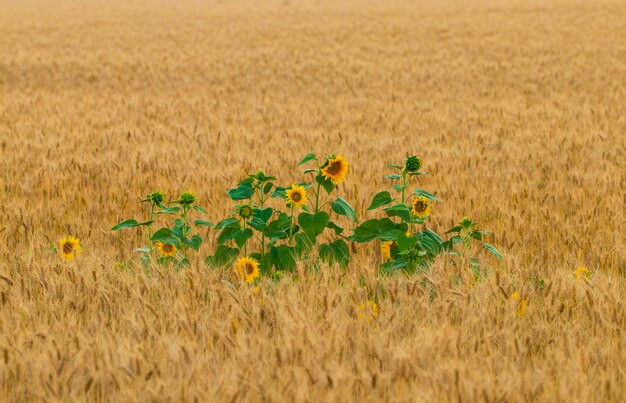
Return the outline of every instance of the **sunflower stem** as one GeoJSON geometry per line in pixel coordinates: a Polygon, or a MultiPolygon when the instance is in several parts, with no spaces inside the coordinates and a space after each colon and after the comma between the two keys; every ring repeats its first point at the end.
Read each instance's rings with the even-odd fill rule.
{"type": "MultiPolygon", "coordinates": [[[[152,224],[151,222],[148,226],[148,241],[150,256],[152,256],[153,247],[151,239],[152,237],[152,224]]],[[[153,201],[151,204],[151,209],[150,214],[149,221],[153,221],[154,217],[154,212],[155,204],[153,201]]]]}
{"type": "Polygon", "coordinates": [[[292,203],[291,208],[290,226],[289,235],[289,244],[291,244],[293,235],[293,218],[294,210],[294,206],[292,203]]]}
{"type": "Polygon", "coordinates": [[[315,192],[316,200],[315,209],[315,213],[318,213],[319,211],[319,195],[321,186],[318,182],[317,187],[317,188],[315,192]]]}
{"type": "Polygon", "coordinates": [[[403,172],[402,179],[403,180],[401,196],[402,203],[405,203],[405,191],[407,183],[406,178],[406,172],[403,172]]]}

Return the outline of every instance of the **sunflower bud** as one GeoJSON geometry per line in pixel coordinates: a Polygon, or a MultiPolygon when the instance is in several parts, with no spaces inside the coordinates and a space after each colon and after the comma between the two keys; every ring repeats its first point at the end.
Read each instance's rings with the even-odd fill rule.
{"type": "Polygon", "coordinates": [[[407,172],[417,172],[421,168],[422,164],[421,160],[416,156],[410,156],[406,158],[406,163],[405,167],[407,172]]]}
{"type": "Polygon", "coordinates": [[[186,205],[190,205],[194,203],[195,201],[195,195],[191,192],[184,192],[180,197],[180,204],[186,205]]]}
{"type": "Polygon", "coordinates": [[[237,208],[237,212],[239,216],[243,218],[245,220],[249,219],[252,215],[253,211],[252,207],[248,204],[242,204],[244,205],[239,205],[237,208]]]}
{"type": "Polygon", "coordinates": [[[417,261],[422,257],[419,255],[419,251],[416,249],[411,249],[407,255],[408,259],[413,262],[417,261]]]}
{"type": "Polygon", "coordinates": [[[148,199],[154,204],[156,204],[158,205],[162,203],[164,199],[164,196],[162,192],[156,191],[148,195],[148,199]]]}

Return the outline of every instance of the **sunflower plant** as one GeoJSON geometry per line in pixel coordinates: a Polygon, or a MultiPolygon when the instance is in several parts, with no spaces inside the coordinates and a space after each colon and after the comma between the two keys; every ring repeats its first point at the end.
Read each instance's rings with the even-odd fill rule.
{"type": "MultiPolygon", "coordinates": [[[[445,241],[439,234],[427,226],[427,221],[432,212],[435,203],[443,201],[440,198],[420,188],[409,189],[412,181],[428,172],[421,171],[422,161],[416,156],[408,156],[403,165],[393,164],[386,166],[394,171],[384,178],[393,180],[392,189],[396,194],[395,198],[390,191],[382,191],[375,195],[367,211],[383,208],[386,217],[367,220],[355,228],[353,233],[348,239],[354,242],[363,243],[374,241],[379,242],[383,261],[380,268],[384,272],[404,271],[410,273],[420,270],[426,270],[431,266],[437,256],[444,253],[459,254],[454,247],[461,243],[465,245],[472,240],[482,240],[482,236],[488,233],[475,229],[475,222],[463,221],[445,234],[460,233],[445,241]]],[[[497,257],[502,258],[496,248],[486,243],[485,248],[497,257]]]]}
{"type": "Polygon", "coordinates": [[[174,262],[180,265],[188,264],[188,249],[198,251],[203,239],[199,234],[193,234],[195,227],[210,227],[214,225],[210,222],[200,219],[191,220],[190,214],[194,211],[204,214],[208,214],[205,209],[197,205],[195,195],[191,192],[183,192],[178,199],[166,202],[171,206],[166,206],[164,192],[156,191],[149,194],[139,202],[150,205],[148,221],[140,222],[134,219],[130,219],[123,221],[112,228],[113,231],[136,227],[147,227],[147,245],[135,250],[142,253],[142,259],[146,264],[151,260],[156,251],[157,257],[157,262],[161,264],[168,264],[174,262]],[[158,216],[172,217],[172,222],[170,226],[163,227],[154,232],[152,226],[158,216]]]}
{"type": "MultiPolygon", "coordinates": [[[[235,272],[248,282],[251,274],[256,273],[266,274],[293,270],[299,260],[310,259],[316,262],[318,257],[327,262],[336,262],[345,267],[349,261],[349,252],[347,244],[341,237],[343,228],[329,218],[328,206],[337,214],[349,217],[356,222],[356,212],[341,196],[331,201],[323,201],[322,188],[329,195],[346,176],[348,168],[348,162],[342,156],[329,156],[315,169],[307,169],[304,173],[314,173],[311,183],[299,182],[288,187],[276,186],[276,177],[267,175],[261,170],[255,174],[249,175],[234,188],[229,190],[228,194],[232,200],[239,203],[234,206],[230,217],[217,223],[216,227],[220,232],[217,239],[218,245],[214,255],[208,257],[207,263],[215,267],[232,265],[239,255],[243,255],[235,265],[235,272]],[[324,243],[317,244],[318,238],[326,229],[331,229],[337,239],[324,243]],[[283,201],[276,207],[268,206],[269,199],[278,199],[283,201]],[[258,250],[251,252],[250,240],[258,246],[258,250]],[[311,191],[315,197],[308,197],[311,191]]],[[[302,165],[318,158],[309,153],[298,165],[302,165]]]]}

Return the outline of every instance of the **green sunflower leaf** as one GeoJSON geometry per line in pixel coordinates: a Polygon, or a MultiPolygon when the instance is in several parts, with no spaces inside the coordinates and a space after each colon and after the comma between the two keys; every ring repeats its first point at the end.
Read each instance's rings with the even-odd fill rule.
{"type": "Polygon", "coordinates": [[[198,251],[200,246],[201,246],[203,240],[199,235],[195,235],[189,239],[185,238],[182,238],[181,241],[184,245],[196,251],[198,251]]]}
{"type": "Polygon", "coordinates": [[[219,245],[216,249],[213,256],[208,256],[206,260],[207,265],[213,268],[218,268],[230,266],[234,263],[236,259],[239,254],[239,248],[230,247],[225,245],[219,245]]]}
{"type": "Polygon", "coordinates": [[[427,198],[431,200],[437,201],[441,201],[443,200],[439,198],[426,191],[421,189],[416,188],[415,187],[414,192],[417,196],[422,196],[427,198]]]}
{"type": "Polygon", "coordinates": [[[195,210],[203,213],[208,215],[208,212],[203,208],[197,205],[194,205],[193,208],[195,210]]]}
{"type": "Polygon", "coordinates": [[[316,158],[315,154],[311,153],[310,153],[303,157],[303,159],[296,165],[299,166],[300,166],[312,160],[315,160],[316,158]]]}
{"type": "Polygon", "coordinates": [[[320,174],[315,177],[317,183],[321,185],[327,192],[329,195],[335,187],[334,183],[330,180],[325,179],[321,174],[320,174]]]}
{"type": "Polygon", "coordinates": [[[490,244],[486,243],[483,244],[483,245],[485,249],[486,249],[494,256],[498,259],[502,259],[503,258],[501,254],[498,250],[497,248],[490,244]]]}
{"type": "Polygon", "coordinates": [[[391,196],[391,194],[387,191],[382,191],[375,195],[370,205],[367,210],[369,211],[390,203],[394,201],[394,200],[391,196]]]}
{"type": "Polygon", "coordinates": [[[348,202],[341,197],[339,197],[331,203],[331,207],[334,212],[341,215],[345,216],[349,218],[353,221],[358,223],[358,219],[357,219],[355,210],[348,202]]]}
{"type": "Polygon", "coordinates": [[[328,213],[324,212],[319,212],[315,214],[305,213],[301,213],[298,217],[298,223],[303,230],[312,232],[316,237],[323,232],[329,222],[329,217],[328,213]]]}

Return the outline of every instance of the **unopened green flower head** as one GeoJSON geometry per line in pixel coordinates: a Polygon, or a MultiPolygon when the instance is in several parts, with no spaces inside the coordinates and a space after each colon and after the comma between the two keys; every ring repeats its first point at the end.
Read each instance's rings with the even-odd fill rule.
{"type": "Polygon", "coordinates": [[[183,204],[189,205],[194,203],[195,201],[195,195],[191,192],[185,192],[181,194],[180,199],[180,203],[183,204]]]}
{"type": "Polygon", "coordinates": [[[416,249],[411,249],[407,255],[409,260],[410,261],[414,262],[420,259],[419,251],[416,249]]]}
{"type": "Polygon", "coordinates": [[[406,171],[411,172],[415,172],[419,171],[422,165],[422,163],[420,159],[416,156],[410,156],[406,158],[406,171]]]}
{"type": "Polygon", "coordinates": [[[245,219],[249,219],[252,215],[253,211],[252,207],[248,204],[238,205],[237,210],[239,216],[245,219]]]}
{"type": "Polygon", "coordinates": [[[155,191],[148,195],[148,197],[152,203],[157,204],[158,204],[162,203],[164,199],[164,195],[162,192],[158,191],[155,191]]]}

